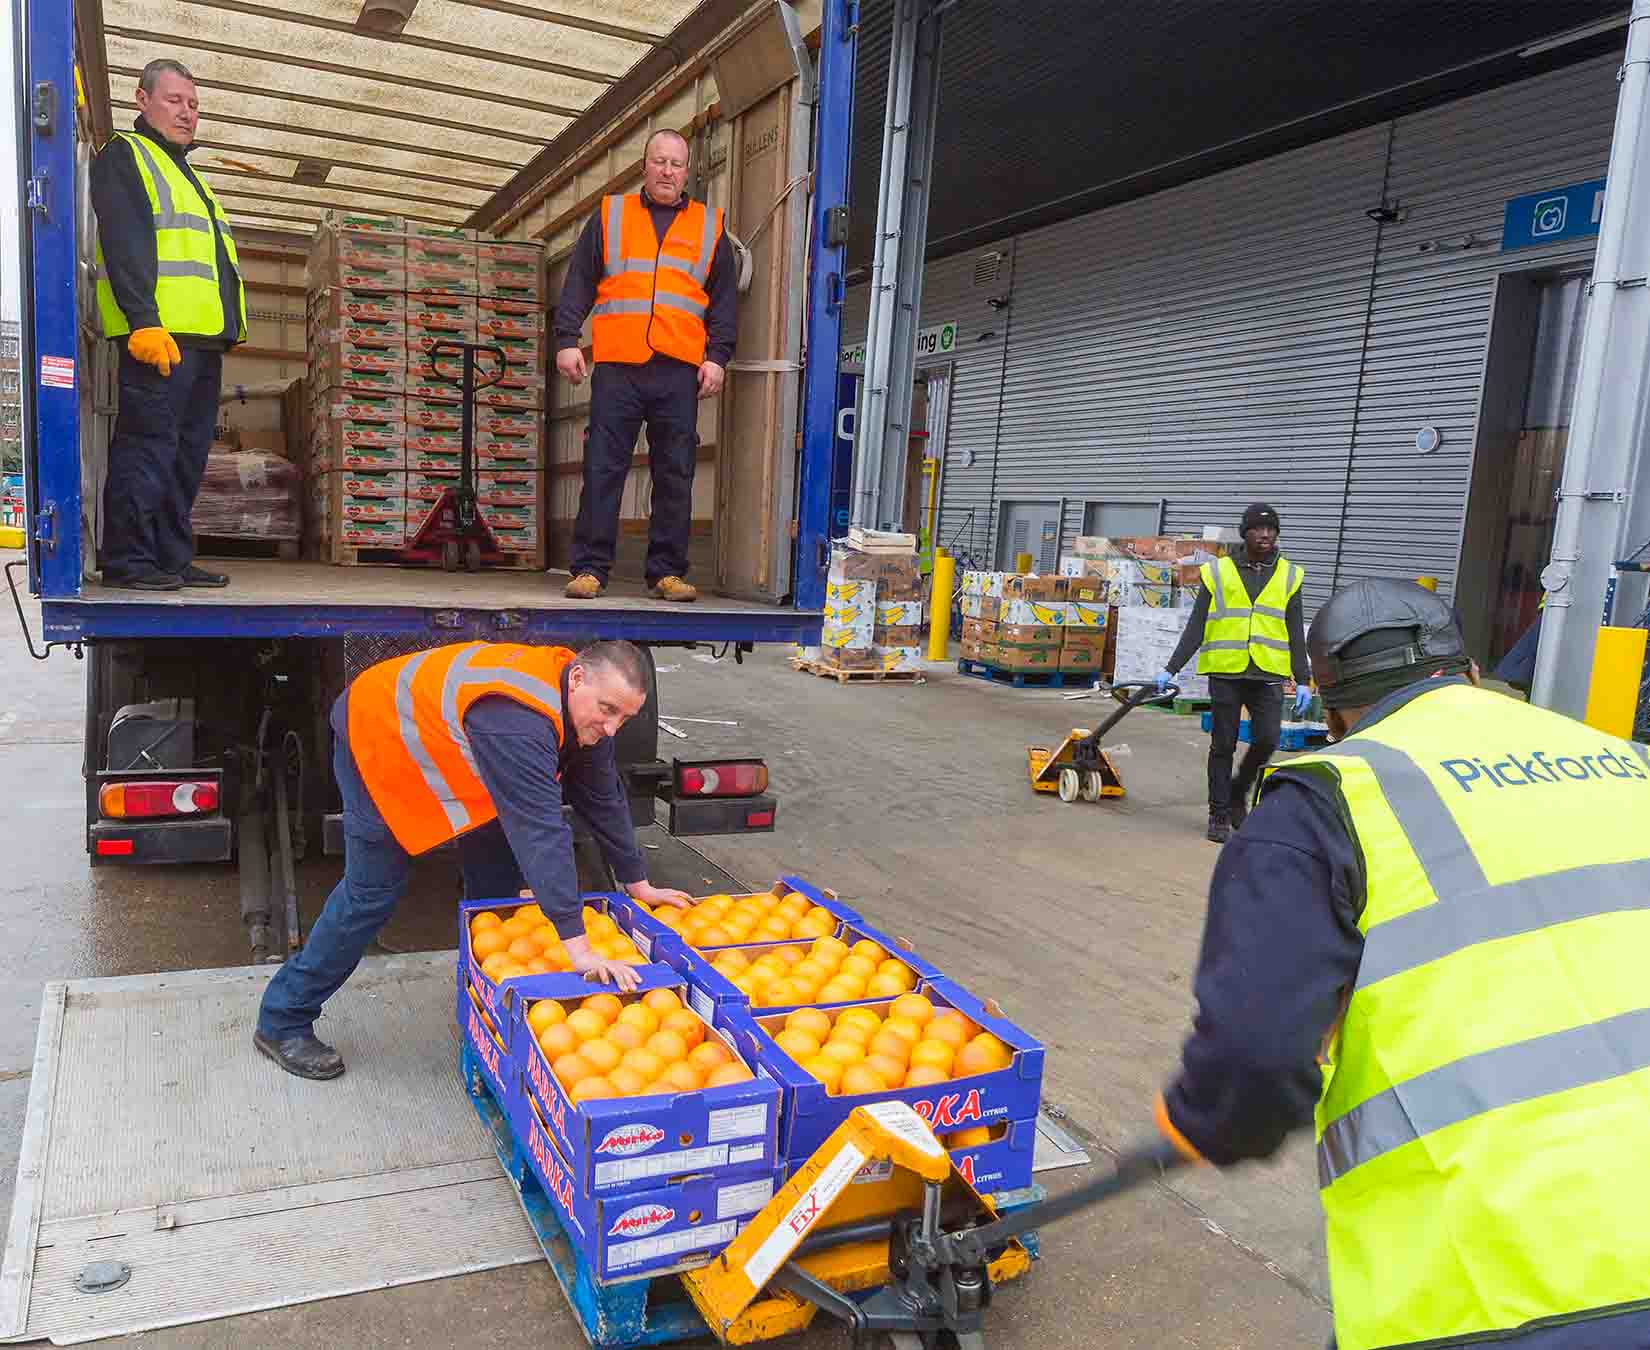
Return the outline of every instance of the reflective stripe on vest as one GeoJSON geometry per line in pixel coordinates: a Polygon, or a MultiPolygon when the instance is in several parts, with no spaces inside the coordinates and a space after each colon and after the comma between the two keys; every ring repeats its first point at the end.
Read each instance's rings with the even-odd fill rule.
{"type": "MultiPolygon", "coordinates": [[[[198,192],[186,173],[165,152],[158,152],[145,136],[119,131],[116,135],[131,147],[137,170],[154,211],[157,263],[155,300],[161,326],[176,334],[216,337],[223,333],[225,325],[212,220],[216,218],[226,253],[239,278],[238,253],[226,215],[203,179],[198,192]]],[[[99,243],[96,253],[96,297],[106,336],[121,336],[131,331],[131,324],[116,302],[99,243]]],[[[239,285],[239,337],[245,338],[246,328],[244,285],[239,285]]]]}
{"type": "Polygon", "coordinates": [[[351,687],[348,704],[349,744],[365,785],[392,832],[410,855],[421,853],[496,818],[496,809],[483,783],[464,726],[464,715],[479,697],[504,696],[546,714],[561,739],[563,711],[560,691],[562,672],[575,656],[569,649],[475,642],[456,644],[381,663],[360,675],[351,687]]]}
{"type": "Polygon", "coordinates": [[[1200,567],[1200,579],[1212,595],[1197,665],[1198,674],[1243,675],[1252,660],[1262,671],[1286,677],[1292,674],[1286,608],[1304,580],[1304,570],[1280,555],[1271,577],[1252,605],[1235,560],[1226,555],[1200,567]]]}
{"type": "Polygon", "coordinates": [[[660,353],[696,366],[703,362],[708,341],[705,322],[709,301],[706,285],[722,227],[722,212],[691,201],[677,212],[662,242],[658,237],[648,207],[638,194],[604,197],[601,212],[604,267],[592,313],[594,360],[640,365],[660,353]]]}
{"type": "Polygon", "coordinates": [[[1486,1336],[1545,1319],[1582,1319],[1650,1301],[1650,1184],[1642,1166],[1650,1134],[1650,751],[1549,712],[1459,683],[1426,688],[1335,748],[1290,762],[1276,772],[1315,778],[1337,794],[1367,876],[1363,953],[1354,987],[1329,1048],[1317,1116],[1318,1160],[1339,1346],[1356,1350],[1486,1336]]]}

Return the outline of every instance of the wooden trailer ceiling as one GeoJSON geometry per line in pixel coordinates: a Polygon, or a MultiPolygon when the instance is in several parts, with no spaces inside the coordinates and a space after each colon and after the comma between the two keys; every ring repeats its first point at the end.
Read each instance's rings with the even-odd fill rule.
{"type": "Polygon", "coordinates": [[[410,15],[401,30],[363,30],[363,6],[408,9],[405,0],[81,0],[83,51],[101,54],[105,70],[86,70],[89,96],[106,83],[108,126],[128,128],[136,114],[136,80],[146,61],[172,56],[196,75],[201,107],[198,147],[191,156],[237,224],[307,233],[328,207],[389,213],[438,224],[460,224],[658,44],[695,8],[695,0],[410,0],[410,15]]]}

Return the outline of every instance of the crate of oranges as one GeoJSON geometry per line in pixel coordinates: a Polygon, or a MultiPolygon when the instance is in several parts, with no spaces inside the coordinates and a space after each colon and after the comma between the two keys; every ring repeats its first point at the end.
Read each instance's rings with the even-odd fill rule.
{"type": "MultiPolygon", "coordinates": [[[[535,901],[464,901],[459,906],[459,962],[461,983],[467,982],[497,1027],[503,1030],[508,1044],[508,1003],[506,981],[570,971],[570,962],[554,928],[535,901]]],[[[583,914],[586,933],[597,953],[610,959],[640,963],[645,959],[619,921],[628,914],[611,896],[585,896],[583,914]]]]}
{"type": "MultiPolygon", "coordinates": [[[[1004,1018],[994,1005],[983,1004],[949,979],[925,981],[922,992],[857,1004],[798,1008],[787,1013],[740,1015],[735,1009],[721,1009],[717,1017],[739,1049],[779,1081],[785,1091],[780,1153],[792,1162],[807,1158],[846,1118],[855,1106],[879,1100],[900,1100],[911,1106],[943,1140],[965,1131],[996,1128],[1037,1117],[1044,1056],[1043,1046],[1004,1018]],[[743,1030],[746,1022],[754,1023],[754,1033],[743,1030]]],[[[990,1141],[966,1134],[956,1148],[990,1141]]]]}
{"type": "Polygon", "coordinates": [[[644,907],[629,901],[632,911],[641,911],[648,923],[639,922],[632,934],[650,959],[662,959],[663,952],[682,947],[700,948],[807,939],[833,933],[843,921],[856,922],[862,917],[829,891],[818,889],[799,877],[784,876],[767,891],[742,895],[715,894],[698,899],[687,910],[664,906],[647,915],[644,907]]]}
{"type": "Polygon", "coordinates": [[[685,1005],[686,984],[674,971],[658,964],[640,967],[641,987],[631,995],[592,991],[591,984],[572,976],[546,977],[517,986],[515,1038],[523,1101],[543,1119],[581,1195],[620,1191],[663,1177],[776,1167],[780,1090],[771,1079],[758,1077],[725,1031],[716,1030],[685,1005]]]}

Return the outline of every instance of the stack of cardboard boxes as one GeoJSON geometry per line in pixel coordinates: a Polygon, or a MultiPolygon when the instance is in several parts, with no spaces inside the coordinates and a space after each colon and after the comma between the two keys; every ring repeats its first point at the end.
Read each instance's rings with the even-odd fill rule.
{"type": "MultiPolygon", "coordinates": [[[[475,395],[473,443],[480,511],[502,551],[535,566],[543,566],[544,283],[542,245],[479,239],[474,231],[424,225],[395,218],[329,212],[313,239],[307,264],[310,551],[332,561],[350,561],[361,548],[399,549],[414,541],[445,494],[460,481],[462,363],[451,354],[436,361],[433,352],[441,341],[490,344],[504,351],[504,378],[475,395]]],[[[477,355],[478,383],[495,373],[499,358],[484,352],[477,355]]]]}
{"type": "Polygon", "coordinates": [[[963,578],[961,655],[965,659],[1010,672],[1085,672],[1101,670],[1108,619],[1107,607],[1094,586],[1055,576],[1033,576],[994,572],[965,572],[963,578]]]}
{"type": "Polygon", "coordinates": [[[829,570],[821,649],[804,649],[803,656],[831,669],[906,673],[920,671],[923,612],[923,587],[920,565],[915,552],[859,551],[840,543],[834,546],[829,570]]]}

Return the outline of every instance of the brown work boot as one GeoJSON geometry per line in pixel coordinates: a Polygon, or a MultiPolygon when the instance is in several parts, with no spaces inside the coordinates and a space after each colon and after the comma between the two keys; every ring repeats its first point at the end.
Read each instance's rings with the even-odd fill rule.
{"type": "Polygon", "coordinates": [[[592,573],[580,573],[568,582],[564,591],[565,597],[577,599],[591,599],[598,598],[604,590],[604,583],[592,573]]]}
{"type": "Polygon", "coordinates": [[[653,583],[650,589],[650,594],[664,600],[678,602],[691,602],[697,599],[697,589],[678,576],[665,576],[653,583]]]}

